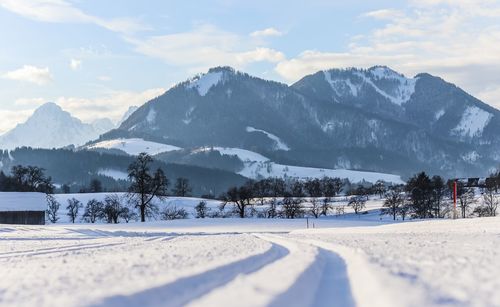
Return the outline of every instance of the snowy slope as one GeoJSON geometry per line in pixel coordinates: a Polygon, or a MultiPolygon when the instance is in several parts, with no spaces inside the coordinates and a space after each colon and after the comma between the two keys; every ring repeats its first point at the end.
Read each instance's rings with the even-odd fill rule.
{"type": "Polygon", "coordinates": [[[452,131],[453,134],[464,136],[468,137],[481,136],[484,129],[486,127],[493,116],[494,115],[484,110],[474,106],[470,107],[467,107],[464,112],[459,123],[452,131]]]}
{"type": "Polygon", "coordinates": [[[139,138],[131,138],[129,139],[115,139],[103,141],[84,147],[90,149],[102,148],[107,149],[116,149],[121,150],[125,152],[130,155],[137,155],[142,152],[145,152],[151,155],[154,155],[159,153],[179,150],[182,149],[176,146],[163,144],[144,140],[139,138]]]}
{"type": "Polygon", "coordinates": [[[223,76],[223,72],[219,71],[215,71],[213,72],[209,72],[205,74],[202,74],[192,79],[189,83],[187,87],[189,88],[193,88],[197,90],[200,96],[205,96],[211,88],[221,82],[223,76]]]}
{"type": "Polygon", "coordinates": [[[277,177],[312,178],[332,177],[347,178],[354,183],[363,181],[372,182],[379,180],[383,180],[387,182],[399,183],[403,183],[401,177],[396,175],[372,172],[368,172],[342,169],[327,169],[308,167],[295,166],[279,164],[274,162],[260,154],[247,150],[236,148],[211,147],[198,149],[198,151],[208,151],[213,150],[225,155],[235,155],[243,162],[244,168],[238,172],[241,175],[250,178],[256,179],[260,178],[277,177]]]}

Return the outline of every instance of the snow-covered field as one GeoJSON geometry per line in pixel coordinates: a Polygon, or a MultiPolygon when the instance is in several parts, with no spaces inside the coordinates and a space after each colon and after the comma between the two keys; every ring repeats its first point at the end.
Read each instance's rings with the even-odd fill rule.
{"type": "Polygon", "coordinates": [[[260,219],[195,219],[160,222],[121,224],[62,224],[43,226],[22,226],[0,225],[0,306],[7,306],[489,306],[500,306],[500,267],[498,263],[500,252],[500,218],[483,218],[452,220],[438,220],[389,224],[370,215],[355,216],[349,214],[341,218],[309,219],[309,225],[315,224],[315,229],[306,229],[306,220],[260,219]]]}
{"type": "MultiPolygon", "coordinates": [[[[378,180],[399,184],[404,183],[400,176],[391,174],[374,172],[350,170],[346,169],[332,169],[307,167],[279,164],[260,154],[255,152],[239,148],[213,147],[202,147],[193,150],[193,153],[207,151],[217,151],[224,155],[234,155],[243,162],[244,168],[237,173],[245,177],[255,179],[273,177],[288,177],[305,179],[310,178],[336,177],[349,179],[353,183],[365,181],[374,183],[378,180]]],[[[174,151],[183,149],[176,146],[153,142],[137,138],[129,139],[116,139],[103,141],[83,147],[89,149],[115,149],[120,150],[130,155],[137,155],[143,151],[151,155],[155,155],[160,153],[174,151]]],[[[281,150],[289,150],[288,146],[278,137],[265,131],[251,127],[247,127],[247,132],[256,132],[263,133],[276,143],[276,149],[281,150]]],[[[100,169],[98,173],[115,179],[126,180],[128,175],[123,171],[110,169],[100,169]]]]}

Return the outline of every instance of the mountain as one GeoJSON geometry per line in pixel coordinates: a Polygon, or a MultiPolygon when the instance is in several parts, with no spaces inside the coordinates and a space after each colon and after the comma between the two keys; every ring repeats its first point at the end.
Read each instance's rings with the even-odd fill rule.
{"type": "Polygon", "coordinates": [[[194,154],[198,148],[216,147],[245,149],[260,154],[281,165],[290,165],[336,169],[341,168],[391,173],[407,176],[419,170],[450,176],[483,176],[500,162],[500,112],[440,78],[425,73],[408,78],[384,66],[376,66],[368,69],[333,69],[306,76],[291,86],[254,77],[227,67],[217,67],[179,84],[160,96],[141,106],[116,129],[104,134],[99,141],[121,138],[139,138],[189,149],[185,155],[194,154]]]}
{"type": "Polygon", "coordinates": [[[26,122],[19,124],[11,130],[0,136],[0,149],[13,149],[17,147],[26,146],[37,148],[57,148],[73,144],[80,145],[93,139],[115,127],[113,123],[108,119],[100,119],[96,120],[91,124],[87,124],[74,117],[69,113],[61,109],[57,104],[49,102],[36,109],[26,122]]]}
{"type": "Polygon", "coordinates": [[[94,129],[99,135],[109,131],[115,128],[117,126],[108,118],[100,118],[91,122],[91,125],[94,129]]]}
{"type": "Polygon", "coordinates": [[[118,127],[122,123],[133,113],[140,107],[137,106],[130,106],[122,117],[120,121],[118,123],[118,127]]]}

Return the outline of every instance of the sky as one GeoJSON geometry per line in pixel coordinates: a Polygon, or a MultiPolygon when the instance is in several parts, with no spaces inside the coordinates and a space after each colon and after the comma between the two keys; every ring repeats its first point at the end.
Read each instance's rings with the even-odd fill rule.
{"type": "Polygon", "coordinates": [[[117,122],[131,105],[139,105],[161,94],[174,85],[216,66],[228,65],[255,76],[291,84],[306,75],[324,69],[354,67],[366,68],[376,65],[386,65],[408,77],[424,71],[439,76],[496,108],[500,106],[500,1],[486,0],[410,0],[406,1],[326,0],[297,1],[293,0],[211,0],[144,0],[0,0],[0,133],[4,133],[29,117],[38,106],[50,100],[87,123],[105,116],[117,122]]]}

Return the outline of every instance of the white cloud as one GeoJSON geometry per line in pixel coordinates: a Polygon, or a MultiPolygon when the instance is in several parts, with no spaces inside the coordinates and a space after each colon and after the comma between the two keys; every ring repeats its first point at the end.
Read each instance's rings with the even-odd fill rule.
{"type": "Polygon", "coordinates": [[[100,75],[102,76],[98,76],[97,79],[104,82],[108,82],[112,80],[113,79],[109,76],[105,75],[100,75]]]}
{"type": "Polygon", "coordinates": [[[75,7],[70,2],[63,0],[0,0],[0,6],[15,13],[30,19],[46,22],[61,23],[91,23],[115,32],[128,33],[132,33],[149,29],[149,27],[134,19],[128,18],[105,19],[90,15],[75,7]]]}
{"type": "Polygon", "coordinates": [[[33,111],[31,110],[0,110],[0,118],[2,119],[0,122],[0,134],[2,134],[13,128],[19,123],[21,123],[25,121],[31,115],[33,111]]]}
{"type": "Polygon", "coordinates": [[[253,37],[261,37],[278,36],[282,36],[283,34],[283,33],[276,29],[271,27],[272,28],[268,28],[261,30],[256,31],[251,33],[250,35],[253,37]]]}
{"type": "Polygon", "coordinates": [[[18,106],[29,106],[31,107],[35,106],[39,106],[47,102],[45,99],[38,97],[40,98],[20,98],[15,101],[14,104],[18,106]]]}
{"type": "Polygon", "coordinates": [[[365,17],[371,17],[377,19],[383,20],[388,19],[392,19],[404,17],[404,12],[398,11],[400,10],[388,9],[381,9],[379,10],[371,11],[364,14],[365,17]]]}
{"type": "Polygon", "coordinates": [[[3,78],[14,80],[34,83],[40,85],[44,85],[49,83],[53,81],[53,77],[50,72],[48,67],[42,68],[37,67],[29,65],[24,65],[23,67],[13,71],[10,71],[2,75],[3,78]]]}
{"type": "Polygon", "coordinates": [[[73,70],[78,70],[80,69],[82,65],[82,61],[80,60],[75,59],[71,59],[70,62],[70,68],[73,70]]]}
{"type": "Polygon", "coordinates": [[[110,120],[118,121],[128,109],[130,106],[141,105],[150,100],[164,93],[167,90],[163,88],[152,88],[140,92],[126,91],[112,91],[102,96],[93,98],[71,97],[59,97],[53,100],[53,101],[66,110],[83,121],[90,122],[96,118],[96,114],[100,115],[97,117],[106,117],[112,119],[110,120]]]}
{"type": "Polygon", "coordinates": [[[284,54],[280,52],[264,46],[262,42],[250,39],[246,35],[242,36],[234,33],[221,30],[214,26],[205,24],[197,27],[191,31],[151,37],[143,40],[131,38],[126,38],[128,42],[134,45],[137,52],[152,57],[158,58],[171,65],[188,67],[192,71],[199,71],[213,66],[226,65],[242,68],[249,63],[266,61],[267,62],[277,62],[285,59],[284,54]]]}
{"type": "Polygon", "coordinates": [[[416,2],[404,11],[386,9],[369,12],[363,15],[366,18],[374,18],[385,23],[362,36],[352,37],[351,42],[344,51],[323,52],[312,50],[306,50],[295,57],[279,62],[274,70],[285,79],[292,82],[307,74],[323,69],[343,67],[369,67],[375,65],[387,65],[410,76],[420,72],[429,72],[456,84],[474,95],[480,95],[489,104],[500,106],[500,91],[487,89],[497,88],[500,81],[500,29],[496,16],[500,16],[500,2],[488,0],[425,0],[416,2]]]}

